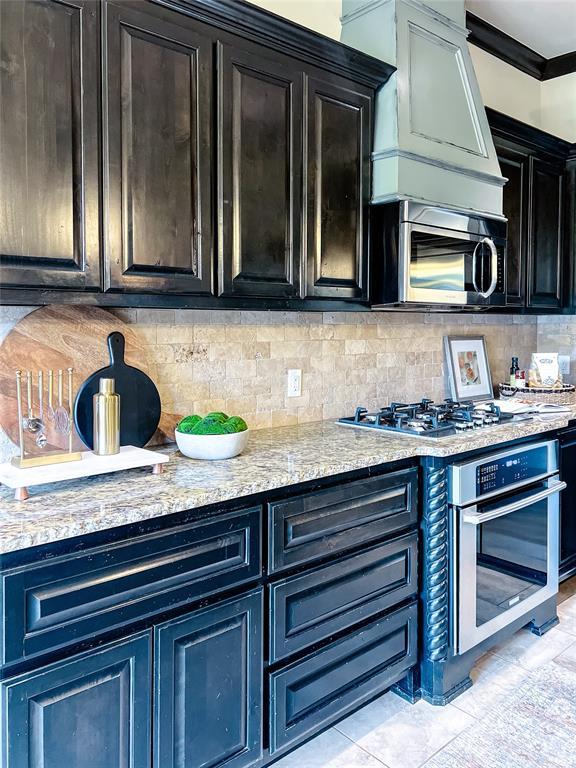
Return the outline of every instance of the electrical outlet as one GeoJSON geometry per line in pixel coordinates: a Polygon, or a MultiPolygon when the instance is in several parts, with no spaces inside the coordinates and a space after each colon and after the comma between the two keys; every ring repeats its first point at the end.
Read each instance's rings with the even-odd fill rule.
{"type": "Polygon", "coordinates": [[[559,355],[558,360],[560,373],[566,375],[570,375],[570,355],[559,355]]]}
{"type": "Polygon", "coordinates": [[[302,373],[301,369],[289,369],[287,372],[287,397],[300,397],[302,393],[302,373]]]}

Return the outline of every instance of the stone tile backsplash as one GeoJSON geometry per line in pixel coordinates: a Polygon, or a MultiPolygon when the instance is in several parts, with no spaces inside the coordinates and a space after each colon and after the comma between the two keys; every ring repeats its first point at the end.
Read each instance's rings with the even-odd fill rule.
{"type": "MultiPolygon", "coordinates": [[[[425,395],[439,400],[447,395],[444,377],[442,343],[444,335],[464,335],[482,333],[486,338],[494,382],[507,378],[511,355],[519,355],[521,367],[527,365],[540,333],[538,318],[497,315],[406,314],[389,312],[311,313],[131,309],[112,311],[133,326],[145,345],[148,359],[143,366],[157,383],[165,411],[182,414],[220,410],[244,416],[253,429],[335,418],[351,412],[358,403],[372,409],[391,400],[410,401],[425,395]],[[287,369],[302,369],[302,396],[287,398],[287,369]]],[[[0,307],[0,338],[32,308],[0,307]]],[[[0,439],[0,459],[13,452],[5,436],[0,439]]],[[[572,329],[576,339],[576,320],[572,329]]]]}
{"type": "Polygon", "coordinates": [[[537,328],[538,338],[537,350],[543,352],[557,352],[562,355],[568,355],[570,359],[570,374],[563,374],[563,380],[567,383],[576,384],[576,316],[572,315],[558,316],[540,316],[537,328]]]}

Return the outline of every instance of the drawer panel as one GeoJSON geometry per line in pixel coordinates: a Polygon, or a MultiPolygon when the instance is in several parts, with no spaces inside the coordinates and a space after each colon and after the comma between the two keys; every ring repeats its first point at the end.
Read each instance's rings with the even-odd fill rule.
{"type": "Polygon", "coordinates": [[[335,487],[268,504],[269,536],[269,570],[273,572],[323,557],[363,543],[369,543],[387,534],[402,530],[417,521],[417,469],[409,469],[347,483],[335,487]]]}
{"type": "Polygon", "coordinates": [[[290,578],[272,585],[270,589],[270,660],[276,661],[362,621],[416,594],[418,586],[417,532],[414,532],[355,555],[343,558],[336,562],[316,569],[303,575],[290,578]]]}
{"type": "Polygon", "coordinates": [[[417,604],[413,604],[372,623],[299,662],[270,675],[270,749],[273,753],[334,722],[399,680],[417,660],[417,604]]]}
{"type": "Polygon", "coordinates": [[[189,602],[258,577],[261,571],[260,550],[260,508],[256,507],[168,529],[107,546],[8,571],[2,577],[2,603],[6,632],[2,658],[5,663],[60,647],[184,603],[189,602]]]}

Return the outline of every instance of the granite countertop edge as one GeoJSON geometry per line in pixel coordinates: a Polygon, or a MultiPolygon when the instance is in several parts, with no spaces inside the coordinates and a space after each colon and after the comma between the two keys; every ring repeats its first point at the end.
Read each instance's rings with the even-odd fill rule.
{"type": "Polygon", "coordinates": [[[488,428],[484,430],[436,440],[343,427],[330,421],[260,430],[251,433],[248,449],[240,456],[228,461],[200,462],[184,458],[173,444],[157,450],[171,457],[163,474],[155,476],[147,469],[118,472],[78,481],[70,481],[31,488],[31,498],[25,502],[14,501],[12,489],[0,487],[0,555],[197,508],[230,501],[281,488],[407,459],[417,459],[424,456],[449,457],[560,429],[567,426],[576,416],[576,411],[553,417],[536,417],[532,420],[488,428]]]}

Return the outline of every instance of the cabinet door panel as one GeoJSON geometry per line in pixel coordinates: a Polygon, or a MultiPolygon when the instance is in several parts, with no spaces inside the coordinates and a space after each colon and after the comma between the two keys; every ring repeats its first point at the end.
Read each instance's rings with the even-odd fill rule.
{"type": "Polygon", "coordinates": [[[298,295],[300,286],[302,149],[301,123],[302,119],[302,73],[294,62],[279,56],[272,60],[229,45],[221,45],[219,51],[219,97],[220,101],[219,156],[221,179],[219,195],[220,256],[220,293],[224,295],[240,295],[290,297],[298,295]]]}
{"type": "Polygon", "coordinates": [[[6,727],[3,740],[3,765],[7,768],[97,768],[147,768],[150,764],[150,740],[151,654],[149,633],[143,633],[130,639],[7,681],[1,687],[6,727]]]}
{"type": "Polygon", "coordinates": [[[369,177],[371,118],[371,100],[367,92],[349,89],[310,78],[308,86],[308,191],[307,296],[357,299],[367,297],[367,224],[365,217],[370,194],[369,177]]]}
{"type": "Polygon", "coordinates": [[[559,308],[561,303],[562,243],[563,231],[562,210],[563,188],[563,169],[531,157],[531,202],[530,223],[531,235],[529,252],[528,301],[529,306],[536,307],[559,308]]]}
{"type": "Polygon", "coordinates": [[[99,30],[100,24],[98,3],[87,0],[55,1],[9,0],[0,3],[0,269],[2,286],[45,287],[85,289],[100,286],[99,236],[98,107],[99,30]]]}
{"type": "Polygon", "coordinates": [[[156,630],[156,702],[155,725],[155,767],[160,768],[242,768],[258,760],[261,754],[262,640],[262,590],[257,590],[245,596],[161,625],[156,630]]]}
{"type": "Polygon", "coordinates": [[[187,17],[175,15],[166,22],[166,12],[132,3],[125,6],[107,5],[107,213],[109,225],[107,260],[108,289],[148,292],[165,291],[179,293],[209,292],[211,287],[210,138],[212,71],[210,38],[190,28],[187,17]]]}
{"type": "Polygon", "coordinates": [[[526,298],[527,225],[529,161],[527,154],[513,149],[502,147],[497,147],[498,157],[502,173],[508,180],[503,190],[503,212],[508,220],[507,227],[507,249],[506,254],[507,274],[506,293],[508,305],[517,306],[524,306],[526,298]]]}

